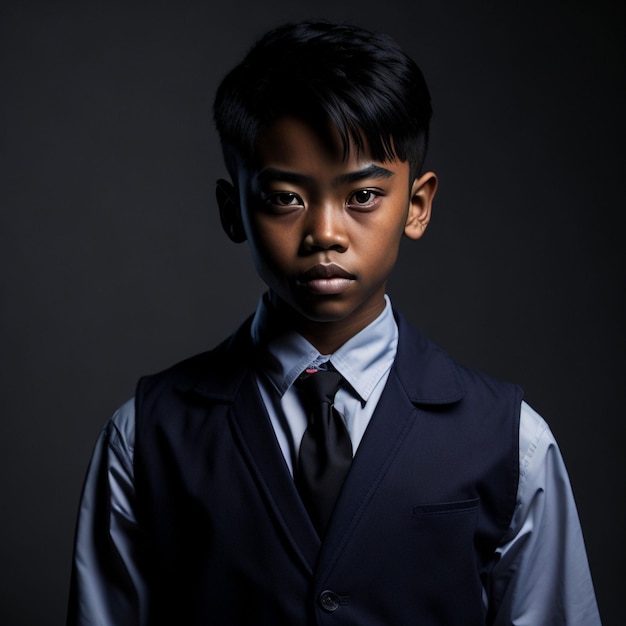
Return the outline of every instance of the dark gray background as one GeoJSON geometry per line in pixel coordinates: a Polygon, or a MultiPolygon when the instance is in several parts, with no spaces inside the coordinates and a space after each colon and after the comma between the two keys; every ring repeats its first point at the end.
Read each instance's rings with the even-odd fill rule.
{"type": "Polygon", "coordinates": [[[251,310],[263,288],[251,269],[246,247],[230,244],[218,226],[212,181],[225,174],[208,111],[218,82],[262,31],[285,20],[316,16],[349,21],[391,33],[421,65],[432,89],[435,111],[428,167],[440,174],[440,188],[430,229],[422,241],[405,245],[389,293],[411,320],[461,361],[525,386],[528,401],[548,419],[560,442],[576,493],[604,623],[618,625],[625,579],[623,438],[624,434],[624,231],[622,179],[624,166],[624,2],[430,2],[390,0],[346,3],[236,0],[222,3],[166,2],[3,3],[0,13],[0,161],[1,409],[0,622],[11,626],[61,624],[64,618],[74,522],[83,477],[96,436],[112,411],[132,394],[136,378],[208,347],[230,332],[251,310]]]}

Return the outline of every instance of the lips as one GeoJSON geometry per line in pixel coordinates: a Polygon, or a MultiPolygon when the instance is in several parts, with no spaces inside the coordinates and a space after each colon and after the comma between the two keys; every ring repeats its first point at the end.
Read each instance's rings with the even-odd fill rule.
{"type": "Polygon", "coordinates": [[[335,264],[319,264],[314,266],[299,276],[298,282],[312,294],[323,295],[334,295],[342,293],[349,287],[356,278],[355,276],[340,266],[335,264]]]}
{"type": "Polygon", "coordinates": [[[326,279],[341,278],[354,280],[355,276],[340,266],[333,263],[329,264],[319,264],[314,266],[302,274],[300,277],[300,282],[306,282],[317,279],[326,279]]]}

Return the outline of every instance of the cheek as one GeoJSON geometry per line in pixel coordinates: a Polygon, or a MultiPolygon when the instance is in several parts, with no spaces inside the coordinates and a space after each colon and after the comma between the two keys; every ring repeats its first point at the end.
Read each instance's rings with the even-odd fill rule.
{"type": "Polygon", "coordinates": [[[404,222],[400,223],[397,219],[393,219],[389,217],[386,219],[382,218],[356,229],[353,235],[353,242],[365,248],[369,248],[370,255],[380,257],[381,260],[387,258],[395,258],[404,230],[404,222]]]}
{"type": "Polygon", "coordinates": [[[388,275],[397,261],[400,244],[405,227],[398,227],[396,223],[390,224],[379,223],[376,228],[372,228],[368,233],[367,238],[361,238],[359,244],[359,253],[364,259],[370,270],[372,276],[388,275]]]}
{"type": "Polygon", "coordinates": [[[249,243],[255,257],[263,262],[263,264],[269,267],[274,267],[289,266],[291,261],[296,253],[297,247],[295,243],[295,234],[290,232],[290,229],[278,227],[274,224],[270,226],[262,223],[252,224],[251,235],[249,239],[249,243]]]}

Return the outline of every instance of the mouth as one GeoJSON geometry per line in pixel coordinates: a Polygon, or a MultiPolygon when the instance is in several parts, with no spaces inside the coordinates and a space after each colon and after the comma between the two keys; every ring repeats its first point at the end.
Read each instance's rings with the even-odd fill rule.
{"type": "Polygon", "coordinates": [[[335,264],[319,264],[314,266],[299,276],[298,283],[312,294],[319,295],[336,295],[342,293],[349,288],[352,283],[357,277],[340,266],[335,264]]]}

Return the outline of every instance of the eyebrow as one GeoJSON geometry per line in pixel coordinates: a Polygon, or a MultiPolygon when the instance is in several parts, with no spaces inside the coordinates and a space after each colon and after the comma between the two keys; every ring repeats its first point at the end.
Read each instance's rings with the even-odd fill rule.
{"type": "MultiPolygon", "coordinates": [[[[395,176],[395,173],[383,167],[371,163],[370,165],[360,170],[343,174],[334,179],[333,184],[335,186],[357,182],[367,179],[387,179],[395,176]]],[[[278,181],[296,184],[309,184],[314,182],[313,177],[295,172],[273,168],[267,168],[258,173],[256,177],[260,184],[278,181]]]]}
{"type": "Polygon", "coordinates": [[[338,177],[335,181],[336,184],[351,183],[366,179],[386,179],[395,176],[394,172],[385,168],[374,164],[371,164],[363,169],[357,171],[344,174],[338,177]]]}

